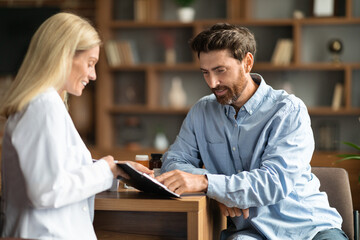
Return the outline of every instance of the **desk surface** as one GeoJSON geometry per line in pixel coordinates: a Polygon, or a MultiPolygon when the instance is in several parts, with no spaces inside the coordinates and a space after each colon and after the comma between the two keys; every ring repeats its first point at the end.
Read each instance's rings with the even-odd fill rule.
{"type": "Polygon", "coordinates": [[[154,195],[148,194],[134,190],[115,192],[103,192],[96,195],[95,210],[105,210],[128,211],[145,211],[168,212],[181,212],[198,211],[205,208],[207,203],[207,199],[206,195],[202,193],[186,194],[181,196],[181,198],[165,198],[154,195]]]}
{"type": "Polygon", "coordinates": [[[95,208],[96,212],[95,216],[94,225],[96,231],[99,239],[114,239],[125,236],[129,237],[131,234],[131,239],[189,239],[193,240],[198,239],[219,239],[220,231],[225,228],[226,223],[224,219],[221,215],[217,203],[213,200],[207,198],[205,194],[199,193],[181,195],[181,198],[164,198],[149,194],[142,193],[135,190],[127,190],[119,192],[103,192],[96,195],[95,202],[95,208]],[[102,234],[108,236],[105,238],[100,237],[102,234]],[[108,237],[111,232],[114,237],[108,237]]]}

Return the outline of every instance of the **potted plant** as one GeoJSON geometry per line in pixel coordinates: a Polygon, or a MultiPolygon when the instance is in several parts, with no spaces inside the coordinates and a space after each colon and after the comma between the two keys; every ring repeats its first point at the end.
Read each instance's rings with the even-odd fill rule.
{"type": "MultiPolygon", "coordinates": [[[[360,160],[360,153],[356,154],[345,154],[337,155],[337,156],[342,158],[338,160],[337,159],[336,163],[339,163],[343,161],[350,160],[360,160]]],[[[360,146],[350,142],[342,142],[345,144],[360,151],[360,146]]],[[[360,184],[360,174],[359,176],[359,178],[358,180],[360,184]]]]}
{"type": "Polygon", "coordinates": [[[192,3],[196,0],[175,0],[178,5],[179,5],[178,14],[179,20],[182,22],[190,22],[194,20],[195,12],[194,8],[190,6],[192,5],[192,3]]]}

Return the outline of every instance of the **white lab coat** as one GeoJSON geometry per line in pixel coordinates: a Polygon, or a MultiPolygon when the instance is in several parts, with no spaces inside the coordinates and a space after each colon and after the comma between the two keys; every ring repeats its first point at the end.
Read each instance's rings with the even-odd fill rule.
{"type": "Polygon", "coordinates": [[[62,100],[55,89],[51,88],[35,97],[23,111],[10,116],[7,122],[3,141],[2,164],[2,201],[1,212],[5,218],[2,235],[4,237],[17,237],[37,239],[96,239],[92,223],[94,210],[94,195],[111,187],[113,181],[113,174],[104,159],[93,164],[91,156],[75,128],[62,100]]]}

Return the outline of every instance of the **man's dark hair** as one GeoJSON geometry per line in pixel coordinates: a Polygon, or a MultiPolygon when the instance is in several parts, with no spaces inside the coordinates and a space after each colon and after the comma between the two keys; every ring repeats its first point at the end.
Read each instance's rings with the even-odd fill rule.
{"type": "Polygon", "coordinates": [[[200,33],[194,38],[190,40],[190,45],[193,51],[197,52],[199,58],[200,52],[207,52],[215,50],[222,50],[229,49],[233,55],[235,59],[242,61],[246,54],[249,52],[254,56],[256,51],[256,43],[254,35],[247,28],[226,23],[217,23],[210,28],[200,33]]]}

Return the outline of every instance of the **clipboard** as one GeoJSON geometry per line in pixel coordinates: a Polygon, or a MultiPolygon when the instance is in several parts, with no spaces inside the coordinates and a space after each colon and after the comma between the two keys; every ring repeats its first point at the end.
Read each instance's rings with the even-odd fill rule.
{"type": "Polygon", "coordinates": [[[167,187],[155,179],[146,174],[139,171],[134,168],[128,163],[117,163],[118,168],[119,167],[130,176],[130,179],[128,179],[117,177],[121,180],[127,184],[128,184],[141,191],[148,193],[157,194],[163,196],[178,198],[180,198],[180,195],[175,193],[167,188],[167,187]]]}

